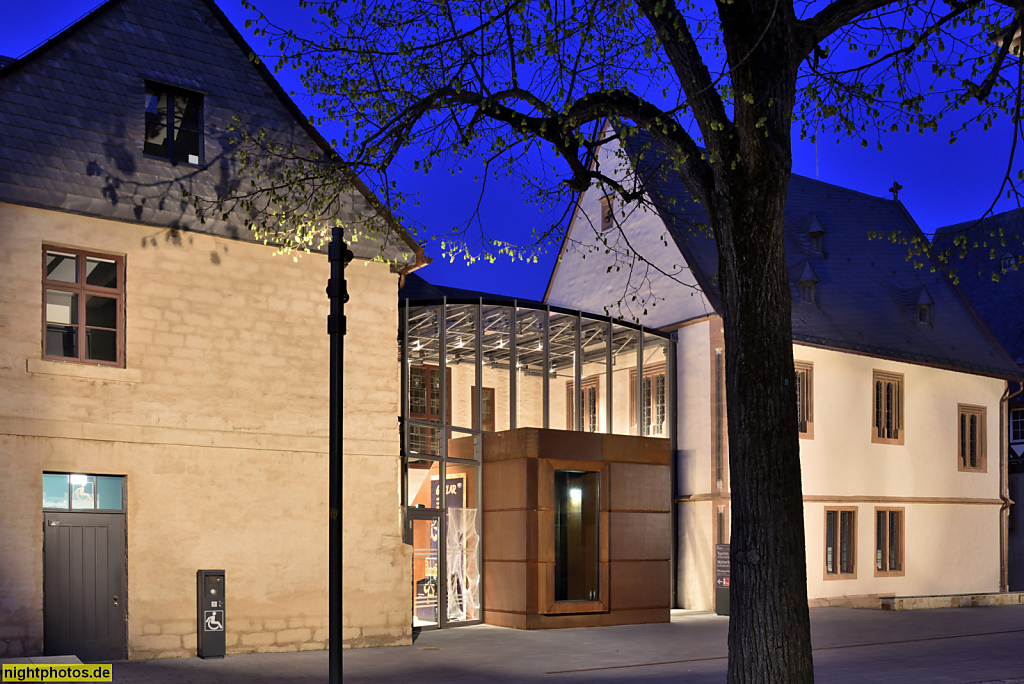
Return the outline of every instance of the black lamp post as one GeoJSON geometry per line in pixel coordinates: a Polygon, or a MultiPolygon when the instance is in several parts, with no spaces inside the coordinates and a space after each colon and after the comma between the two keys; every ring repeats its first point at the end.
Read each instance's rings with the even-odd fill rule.
{"type": "Polygon", "coordinates": [[[342,500],[343,391],[344,346],[343,341],[346,330],[344,306],[348,299],[347,286],[344,276],[344,269],[354,256],[344,242],[342,228],[335,226],[332,230],[332,236],[328,252],[331,273],[326,292],[330,302],[330,312],[328,318],[328,332],[330,336],[330,466],[329,591],[329,680],[331,684],[341,684],[341,534],[340,519],[342,500]]]}

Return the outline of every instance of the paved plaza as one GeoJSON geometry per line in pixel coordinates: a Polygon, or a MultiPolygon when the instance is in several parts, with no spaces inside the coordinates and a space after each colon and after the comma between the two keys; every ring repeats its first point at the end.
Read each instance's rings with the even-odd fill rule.
{"type": "MultiPolygon", "coordinates": [[[[423,682],[501,684],[516,682],[674,682],[719,684],[725,680],[727,617],[674,610],[671,624],[537,631],[520,631],[483,625],[420,633],[412,646],[349,650],[343,653],[343,677],[345,684],[365,682],[423,682]]],[[[892,612],[866,609],[820,608],[811,610],[816,680],[823,683],[899,682],[984,683],[1024,683],[1024,605],[892,612]]],[[[191,658],[114,663],[114,682],[125,684],[298,684],[327,681],[327,652],[316,651],[299,653],[235,655],[213,660],[191,658]]]]}

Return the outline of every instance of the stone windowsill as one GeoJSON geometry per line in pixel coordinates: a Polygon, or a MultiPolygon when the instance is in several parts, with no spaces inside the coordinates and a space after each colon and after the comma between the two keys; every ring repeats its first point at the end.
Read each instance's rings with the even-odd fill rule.
{"type": "Polygon", "coordinates": [[[139,369],[92,365],[74,363],[50,361],[31,358],[27,360],[26,369],[28,373],[34,374],[58,376],[114,382],[137,383],[141,381],[141,373],[139,369]]]}

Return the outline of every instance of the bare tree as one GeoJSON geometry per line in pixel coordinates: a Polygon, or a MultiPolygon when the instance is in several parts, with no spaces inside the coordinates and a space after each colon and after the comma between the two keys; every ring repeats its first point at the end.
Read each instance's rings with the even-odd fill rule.
{"type": "MultiPolygon", "coordinates": [[[[279,53],[278,67],[297,69],[318,110],[313,123],[339,123],[344,133],[333,143],[348,170],[375,180],[383,202],[401,215],[401,197],[393,193],[388,173],[400,158],[425,171],[482,160],[485,182],[517,180],[540,202],[556,207],[598,182],[630,204],[646,202],[643,172],[625,180],[598,162],[597,150],[617,137],[631,145],[631,166],[674,174],[706,211],[717,244],[725,339],[732,503],[732,600],[728,675],[731,682],[810,682],[813,678],[808,608],[789,289],[783,243],[783,215],[790,172],[792,135],[829,129],[869,146],[889,131],[930,131],[955,111],[959,124],[989,124],[997,115],[1014,117],[1014,146],[1019,129],[1021,62],[1017,56],[1023,4],[1015,0],[888,3],[880,0],[637,0],[633,3],[598,0],[370,0],[360,3],[302,2],[314,19],[307,34],[258,13],[251,26],[279,53]]],[[[512,245],[490,235],[481,242],[485,251],[529,257],[539,244],[560,238],[566,223],[557,221],[538,229],[530,245],[512,245]]],[[[302,212],[301,200],[288,199],[297,207],[298,227],[268,226],[268,233],[300,245],[323,235],[319,218],[302,212]]],[[[481,243],[470,222],[446,236],[446,249],[460,254],[481,243]]],[[[1003,191],[1017,191],[1010,161],[1003,191]]],[[[242,131],[243,142],[259,135],[242,131]]]]}

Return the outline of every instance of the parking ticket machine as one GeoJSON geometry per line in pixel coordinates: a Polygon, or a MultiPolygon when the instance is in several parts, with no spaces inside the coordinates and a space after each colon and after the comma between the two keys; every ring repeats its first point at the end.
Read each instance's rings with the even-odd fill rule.
{"type": "Polygon", "coordinates": [[[218,658],[225,656],[225,611],[224,586],[225,574],[224,570],[197,570],[197,655],[201,658],[218,658]]]}

